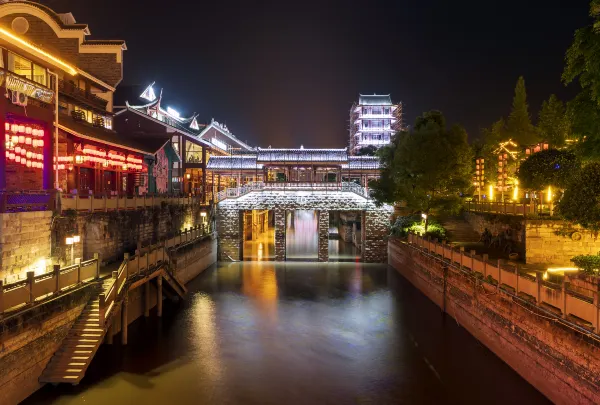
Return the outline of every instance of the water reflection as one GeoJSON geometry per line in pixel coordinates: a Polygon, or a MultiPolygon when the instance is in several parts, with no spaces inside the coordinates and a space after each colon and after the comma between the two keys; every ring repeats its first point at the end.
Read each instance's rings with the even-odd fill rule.
{"type": "Polygon", "coordinates": [[[548,403],[542,396],[450,319],[446,320],[435,306],[396,273],[385,266],[354,263],[306,263],[243,262],[224,264],[206,272],[190,285],[188,298],[180,307],[165,305],[165,317],[160,321],[153,317],[138,322],[130,328],[130,345],[124,348],[119,345],[101,347],[80,386],[47,386],[26,403],[33,404],[236,404],[434,404],[457,403],[463,404],[548,403]]]}

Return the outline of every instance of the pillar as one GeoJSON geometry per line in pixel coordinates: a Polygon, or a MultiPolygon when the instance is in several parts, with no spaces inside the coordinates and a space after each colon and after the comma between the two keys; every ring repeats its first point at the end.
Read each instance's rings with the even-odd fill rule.
{"type": "Polygon", "coordinates": [[[275,233],[275,253],[276,261],[285,261],[286,257],[286,214],[285,210],[275,209],[274,211],[275,233]]]}
{"type": "Polygon", "coordinates": [[[362,227],[361,231],[363,240],[363,261],[370,263],[383,263],[387,262],[387,246],[386,237],[388,233],[389,218],[392,213],[383,207],[363,212],[362,227]]]}
{"type": "Polygon", "coordinates": [[[163,300],[162,285],[162,275],[157,276],[157,313],[158,317],[162,317],[163,300]]]}
{"type": "Polygon", "coordinates": [[[126,292],[123,302],[121,312],[121,344],[123,345],[127,345],[128,337],[128,295],[126,292]]]}
{"type": "Polygon", "coordinates": [[[203,204],[207,204],[207,174],[206,170],[207,162],[207,157],[206,148],[207,147],[203,146],[201,147],[202,151],[202,200],[203,204]]]}
{"type": "Polygon", "coordinates": [[[150,284],[148,280],[144,285],[144,315],[145,317],[149,317],[150,309],[150,284]]]}
{"type": "Polygon", "coordinates": [[[329,242],[329,211],[323,210],[318,211],[318,258],[319,262],[327,262],[329,258],[328,254],[329,242]]]}
{"type": "Polygon", "coordinates": [[[227,261],[240,259],[242,255],[243,223],[243,211],[236,209],[238,207],[229,207],[225,208],[225,204],[222,203],[217,205],[217,211],[216,220],[218,239],[220,260],[227,261]]]}

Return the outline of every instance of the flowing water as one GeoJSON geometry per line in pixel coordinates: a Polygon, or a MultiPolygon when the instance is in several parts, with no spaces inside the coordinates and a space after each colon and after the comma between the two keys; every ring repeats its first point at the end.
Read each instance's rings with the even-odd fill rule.
{"type": "Polygon", "coordinates": [[[206,271],[190,284],[188,300],[178,304],[166,304],[163,318],[140,319],[130,326],[129,346],[102,346],[79,386],[46,386],[28,400],[26,404],[87,404],[91,405],[150,404],[288,404],[503,404],[510,403],[543,404],[550,403],[538,392],[426,298],[395,271],[386,266],[355,263],[241,262],[220,264],[206,271]]]}

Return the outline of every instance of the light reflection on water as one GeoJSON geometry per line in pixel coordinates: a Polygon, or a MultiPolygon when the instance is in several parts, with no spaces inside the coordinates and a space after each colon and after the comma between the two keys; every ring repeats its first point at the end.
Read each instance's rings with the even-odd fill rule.
{"type": "Polygon", "coordinates": [[[80,386],[46,387],[27,403],[86,404],[335,404],[526,403],[530,404],[547,403],[543,397],[451,320],[441,316],[437,308],[396,273],[385,266],[354,263],[299,263],[243,262],[218,265],[218,269],[208,270],[191,284],[188,300],[179,307],[165,304],[165,318],[142,319],[130,327],[129,346],[102,346],[80,386]]]}

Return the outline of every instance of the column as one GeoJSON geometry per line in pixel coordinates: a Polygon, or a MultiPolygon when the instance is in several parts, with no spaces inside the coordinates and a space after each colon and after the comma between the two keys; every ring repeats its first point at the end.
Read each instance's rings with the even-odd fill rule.
{"type": "Polygon", "coordinates": [[[158,317],[162,317],[163,302],[162,281],[162,275],[157,276],[157,313],[158,317]]]}
{"type": "Polygon", "coordinates": [[[224,204],[218,204],[216,210],[217,208],[216,222],[218,238],[218,243],[220,260],[227,261],[232,260],[239,260],[241,255],[243,232],[243,221],[241,218],[243,211],[237,210],[236,207],[228,208],[224,208],[224,204]]]}
{"type": "Polygon", "coordinates": [[[207,197],[207,172],[206,174],[207,158],[206,147],[202,146],[202,196],[202,200],[203,204],[207,204],[206,195],[207,197]]]}
{"type": "Polygon", "coordinates": [[[329,242],[329,211],[322,210],[318,212],[318,258],[319,262],[327,262],[329,258],[328,254],[329,242]]]}
{"type": "Polygon", "coordinates": [[[286,257],[286,214],[285,210],[275,209],[274,211],[275,233],[275,251],[276,261],[285,261],[286,257]]]}
{"type": "Polygon", "coordinates": [[[388,229],[387,225],[391,213],[382,207],[380,208],[375,208],[371,211],[365,211],[363,214],[364,219],[361,231],[363,240],[363,261],[370,263],[383,263],[387,262],[387,246],[386,237],[388,233],[388,229]]]}

